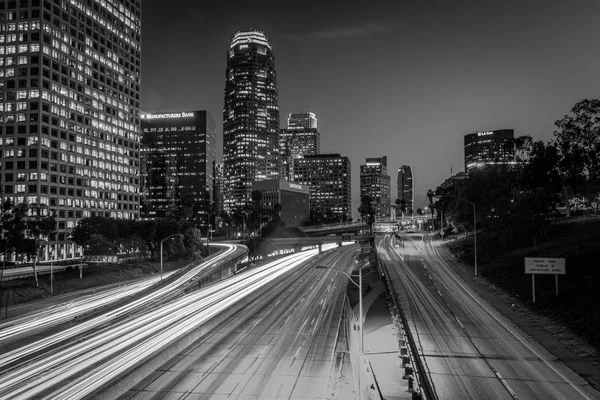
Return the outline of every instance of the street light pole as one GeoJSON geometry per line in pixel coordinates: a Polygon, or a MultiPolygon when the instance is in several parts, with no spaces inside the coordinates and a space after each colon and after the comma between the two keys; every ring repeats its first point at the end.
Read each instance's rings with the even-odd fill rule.
{"type": "MultiPolygon", "coordinates": [[[[363,332],[363,312],[362,289],[362,271],[360,267],[358,273],[359,283],[357,284],[352,278],[357,276],[355,275],[350,275],[344,271],[338,268],[330,266],[325,266],[317,265],[314,269],[330,269],[335,270],[347,276],[350,282],[356,286],[359,290],[359,328],[360,332],[359,351],[359,355],[363,355],[363,341],[364,337],[363,332]]],[[[359,400],[362,398],[361,388],[360,381],[360,359],[357,368],[358,372],[357,376],[358,378],[358,396],[359,400]]]]}
{"type": "Polygon", "coordinates": [[[166,241],[178,236],[182,238],[183,234],[173,234],[161,240],[160,245],[160,264],[161,282],[163,278],[163,243],[166,241]]]}
{"type": "Polygon", "coordinates": [[[476,225],[476,208],[475,203],[458,196],[442,195],[444,196],[437,196],[435,197],[445,198],[443,197],[450,198],[456,198],[465,202],[473,206],[473,212],[474,232],[474,275],[476,276],[478,275],[477,254],[477,249],[476,230],[477,232],[476,225]]]}

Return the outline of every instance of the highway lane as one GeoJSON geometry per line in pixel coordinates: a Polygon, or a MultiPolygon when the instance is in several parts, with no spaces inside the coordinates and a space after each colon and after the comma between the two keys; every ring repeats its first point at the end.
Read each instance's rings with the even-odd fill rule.
{"type": "Polygon", "coordinates": [[[64,343],[60,346],[52,347],[38,345],[35,356],[21,360],[19,350],[28,353],[34,353],[28,346],[1,356],[0,363],[4,366],[0,378],[0,398],[84,398],[141,363],[146,359],[197,327],[286,273],[305,259],[313,257],[318,251],[314,250],[289,257],[218,283],[206,289],[179,298],[169,303],[150,308],[127,318],[127,312],[121,311],[121,319],[113,319],[111,323],[88,334],[79,336],[77,341],[64,343]]]}
{"type": "Polygon", "coordinates": [[[154,372],[124,395],[121,399],[160,399],[164,398],[193,399],[225,398],[230,399],[264,399],[268,398],[295,399],[320,399],[325,398],[347,281],[344,275],[331,270],[314,270],[315,264],[331,266],[350,272],[358,250],[357,246],[339,249],[339,253],[322,260],[312,260],[297,268],[276,285],[267,287],[260,295],[222,323],[216,326],[198,341],[154,372]]]}
{"type": "MultiPolygon", "coordinates": [[[[139,293],[160,282],[161,278],[159,276],[133,282],[97,292],[92,292],[60,304],[47,306],[21,316],[5,321],[0,321],[0,344],[5,345],[8,343],[60,324],[99,308],[101,308],[121,300],[139,293]]],[[[172,271],[164,275],[164,279],[168,279],[173,274],[178,271],[172,271]]]]}
{"type": "MultiPolygon", "coordinates": [[[[189,281],[203,271],[211,268],[216,264],[223,261],[237,252],[237,246],[225,244],[218,244],[225,250],[207,262],[200,264],[186,272],[172,281],[165,284],[135,300],[83,322],[75,323],[65,329],[22,346],[4,351],[0,355],[0,364],[5,370],[15,362],[58,345],[62,342],[71,340],[90,331],[107,325],[120,318],[126,318],[134,313],[154,306],[167,298],[181,293],[189,281]]],[[[27,328],[32,326],[35,332],[74,317],[74,312],[79,311],[79,315],[90,310],[90,304],[87,299],[82,299],[83,305],[79,308],[75,308],[73,303],[64,305],[48,318],[39,317],[40,324],[36,327],[36,320],[25,318],[21,324],[13,324],[11,320],[0,333],[4,338],[2,342],[3,348],[11,341],[27,333],[27,328]]],[[[106,306],[110,302],[120,300],[119,296],[125,294],[122,292],[112,297],[101,297],[99,302],[106,306]]]]}
{"type": "Polygon", "coordinates": [[[491,399],[599,399],[600,394],[591,388],[587,383],[515,326],[478,295],[455,274],[439,253],[434,243],[419,235],[405,241],[405,250],[391,246],[389,238],[378,238],[377,249],[381,260],[390,273],[395,289],[400,295],[403,309],[421,354],[428,374],[438,397],[444,399],[486,398],[491,399]]]}

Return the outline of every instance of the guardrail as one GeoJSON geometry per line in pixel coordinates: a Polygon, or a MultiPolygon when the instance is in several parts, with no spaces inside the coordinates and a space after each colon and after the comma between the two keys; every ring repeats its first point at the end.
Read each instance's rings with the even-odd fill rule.
{"type": "MultiPolygon", "coordinates": [[[[405,336],[414,357],[412,357],[408,354],[401,354],[403,357],[403,364],[407,365],[404,361],[404,357],[410,357],[417,368],[413,372],[418,373],[418,382],[422,388],[426,399],[431,400],[437,399],[433,386],[420,357],[417,344],[415,342],[405,315],[402,309],[392,282],[389,272],[385,266],[379,259],[379,255],[377,255],[378,261],[378,267],[380,274],[384,279],[383,280],[386,290],[390,295],[393,307],[401,319],[403,328],[406,331],[405,336]]],[[[405,369],[405,378],[409,379],[409,367],[405,369]]],[[[404,346],[406,351],[406,346],[404,346]]]]}

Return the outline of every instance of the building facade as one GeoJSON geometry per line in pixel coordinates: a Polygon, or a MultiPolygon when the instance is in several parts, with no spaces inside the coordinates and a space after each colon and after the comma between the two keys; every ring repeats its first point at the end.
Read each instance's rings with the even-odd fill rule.
{"type": "Polygon", "coordinates": [[[223,162],[215,162],[213,170],[214,172],[214,178],[213,193],[214,205],[213,209],[216,215],[220,215],[223,211],[223,185],[224,179],[223,166],[223,162]]]}
{"type": "Polygon", "coordinates": [[[390,177],[387,173],[387,156],[373,158],[366,158],[366,163],[360,166],[360,192],[361,198],[364,196],[370,196],[377,217],[381,217],[390,216],[390,177]]]}
{"type": "Polygon", "coordinates": [[[482,132],[475,132],[464,136],[465,171],[468,173],[470,170],[487,165],[516,165],[514,137],[514,130],[510,129],[499,130],[482,132]]]}
{"type": "Polygon", "coordinates": [[[251,205],[251,194],[254,181],[261,180],[279,179],[280,170],[279,145],[279,113],[275,66],[275,60],[271,46],[264,34],[258,31],[249,31],[235,33],[227,54],[227,62],[223,117],[224,206],[225,211],[230,212],[251,205]]]}
{"type": "Polygon", "coordinates": [[[50,237],[41,259],[57,259],[77,256],[80,252],[69,239],[69,232],[82,217],[99,216],[130,219],[139,217],[140,63],[141,1],[110,0],[89,2],[78,1],[20,0],[0,2],[0,145],[2,150],[0,175],[3,193],[15,201],[46,206],[48,211],[55,214],[58,222],[56,235],[50,237]]]}
{"type": "Polygon", "coordinates": [[[267,181],[256,181],[253,186],[253,190],[259,191],[261,194],[260,206],[262,210],[274,210],[278,205],[282,206],[279,212],[279,217],[284,224],[289,227],[302,227],[310,218],[310,195],[308,186],[302,185],[284,180],[269,180],[267,181]]]}
{"type": "Polygon", "coordinates": [[[317,125],[317,119],[314,113],[308,111],[308,113],[289,114],[287,128],[282,129],[280,133],[280,152],[282,167],[282,178],[289,181],[292,179],[292,159],[301,158],[306,155],[314,155],[320,153],[320,135],[317,125]]]}
{"type": "Polygon", "coordinates": [[[338,154],[318,154],[316,155],[306,155],[301,158],[293,159],[293,182],[308,186],[310,194],[310,209],[323,214],[333,213],[341,218],[344,216],[347,220],[351,219],[351,164],[349,158],[338,154]]]}
{"type": "Polygon", "coordinates": [[[216,158],[216,137],[214,120],[207,111],[192,111],[186,112],[154,113],[142,114],[142,157],[141,214],[143,218],[149,218],[182,215],[205,226],[213,203],[214,177],[214,165],[216,158]]]}
{"type": "MultiPolygon", "coordinates": [[[[397,178],[397,199],[403,201],[406,209],[405,215],[412,215],[414,208],[414,183],[412,167],[409,165],[403,165],[398,169],[397,178]]],[[[400,216],[400,210],[396,213],[400,216]]]]}

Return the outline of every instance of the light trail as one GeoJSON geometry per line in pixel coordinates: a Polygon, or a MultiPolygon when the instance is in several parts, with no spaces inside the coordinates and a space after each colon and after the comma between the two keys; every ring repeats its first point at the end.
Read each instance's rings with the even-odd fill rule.
{"type": "Polygon", "coordinates": [[[172,293],[199,273],[206,269],[223,260],[234,252],[236,247],[228,244],[214,244],[226,248],[225,251],[207,262],[199,265],[168,284],[151,292],[139,299],[77,325],[27,345],[0,355],[0,365],[6,366],[23,358],[66,340],[82,334],[94,328],[104,325],[117,318],[123,316],[155,301],[166,295],[172,293]]]}
{"type": "Polygon", "coordinates": [[[9,399],[47,396],[54,399],[58,394],[63,399],[80,398],[90,394],[104,385],[140,363],[161,349],[177,340],[224,310],[272,282],[318,253],[316,249],[285,258],[236,276],[162,306],[155,310],[150,310],[130,320],[115,324],[87,337],[82,341],[64,347],[47,355],[38,356],[12,368],[0,377],[0,397],[9,399]],[[51,393],[51,389],[56,386],[60,386],[55,393],[51,393]]]}
{"type": "MultiPolygon", "coordinates": [[[[0,323],[0,343],[5,343],[16,338],[47,329],[86,313],[116,302],[122,299],[136,294],[160,282],[160,276],[123,285],[80,297],[59,305],[53,305],[11,320],[7,322],[0,323]]],[[[174,271],[164,275],[167,278],[178,271],[174,271]]]]}

